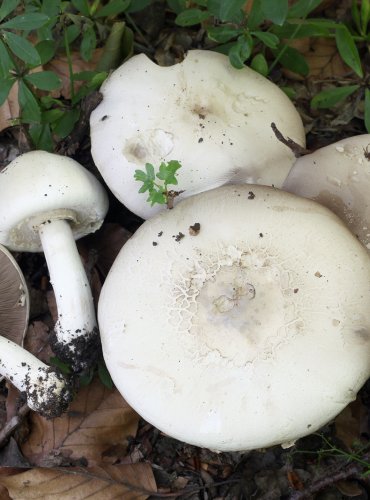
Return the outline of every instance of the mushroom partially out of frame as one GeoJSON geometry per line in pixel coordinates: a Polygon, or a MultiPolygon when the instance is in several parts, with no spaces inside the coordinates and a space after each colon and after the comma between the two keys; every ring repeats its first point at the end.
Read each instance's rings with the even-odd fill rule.
{"type": "Polygon", "coordinates": [[[133,212],[146,219],[164,208],[158,205],[152,207],[146,202],[147,193],[137,193],[143,185],[134,179],[135,169],[145,170],[145,163],[152,163],[156,169],[163,162],[174,160],[181,162],[182,167],[178,172],[178,185],[174,189],[182,192],[174,201],[229,183],[256,183],[280,187],[294,161],[294,154],[277,139],[271,128],[271,122],[275,122],[281,132],[303,146],[305,142],[305,134],[300,116],[289,99],[275,84],[247,67],[239,70],[232,67],[226,55],[204,50],[190,50],[182,62],[169,67],[160,67],[143,54],[134,56],[111,74],[100,89],[104,99],[91,115],[91,143],[93,159],[110,189],[117,198],[133,212]]]}
{"type": "Polygon", "coordinates": [[[284,190],[312,199],[329,208],[341,218],[370,252],[370,134],[365,134],[348,138],[319,149],[311,154],[303,156],[296,161],[283,185],[284,190]]]}
{"type": "Polygon", "coordinates": [[[44,252],[57,303],[58,317],[54,330],[55,337],[52,348],[61,359],[70,363],[75,371],[85,369],[97,352],[98,333],[94,305],[88,279],[76,247],[75,240],[97,230],[101,225],[108,208],[107,196],[102,187],[92,174],[74,160],[42,151],[34,151],[21,155],[0,172],[0,242],[13,251],[44,252]]]}
{"type": "Polygon", "coordinates": [[[161,213],[144,223],[122,249],[111,269],[102,290],[98,314],[104,357],[115,384],[130,405],[147,420],[169,435],[189,443],[222,451],[245,450],[291,442],[318,429],[332,419],[351,401],[370,374],[370,266],[367,252],[338,217],[320,204],[270,187],[245,185],[222,187],[185,199],[172,210],[161,213]]]}
{"type": "Polygon", "coordinates": [[[72,397],[72,393],[69,382],[55,369],[46,365],[15,342],[23,339],[28,322],[29,312],[29,297],[27,287],[22,273],[13,257],[6,249],[0,245],[0,374],[12,382],[15,387],[26,394],[27,404],[33,410],[47,417],[56,417],[65,411],[72,397]]]}

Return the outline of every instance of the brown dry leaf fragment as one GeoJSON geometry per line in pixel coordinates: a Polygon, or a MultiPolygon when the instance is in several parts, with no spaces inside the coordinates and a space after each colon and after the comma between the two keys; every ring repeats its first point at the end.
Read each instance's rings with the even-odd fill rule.
{"type": "Polygon", "coordinates": [[[42,321],[34,321],[29,325],[24,343],[25,349],[32,353],[39,359],[45,363],[49,363],[50,357],[54,355],[49,344],[50,328],[42,321]]]}
{"type": "Polygon", "coordinates": [[[31,432],[28,439],[22,446],[22,452],[32,465],[52,465],[64,463],[70,463],[83,458],[87,460],[89,466],[102,464],[104,452],[116,444],[127,445],[127,437],[136,435],[139,417],[123,399],[116,389],[112,390],[107,389],[97,378],[89,385],[81,389],[76,396],[67,413],[58,418],[47,420],[34,412],[31,417],[31,432]]]}
{"type": "MultiPolygon", "coordinates": [[[[51,93],[52,96],[58,98],[62,96],[66,99],[71,99],[71,90],[68,59],[67,56],[58,55],[45,65],[44,69],[47,70],[52,71],[58,75],[62,82],[62,86],[60,89],[56,90],[51,93]]],[[[93,53],[92,59],[87,62],[82,59],[79,52],[74,52],[71,54],[72,62],[72,68],[74,74],[86,71],[91,71],[95,70],[96,65],[100,58],[102,53],[102,49],[96,49],[93,53]]],[[[74,81],[74,88],[75,92],[86,83],[82,81],[74,81]]]]}
{"type": "Polygon", "coordinates": [[[86,499],[93,500],[108,500],[120,498],[127,500],[145,500],[152,493],[156,493],[156,485],[150,465],[145,463],[130,465],[119,465],[115,466],[107,465],[102,467],[57,469],[37,468],[8,477],[0,477],[0,485],[6,487],[12,500],[63,500],[67,499],[80,500],[86,499]]]}
{"type": "Polygon", "coordinates": [[[344,495],[347,497],[357,497],[363,494],[364,493],[362,489],[359,485],[357,481],[347,480],[343,480],[335,483],[336,488],[344,495]]]}
{"type": "Polygon", "coordinates": [[[359,397],[347,406],[335,419],[335,434],[338,439],[340,439],[349,450],[353,449],[354,445],[358,445],[361,440],[361,434],[367,432],[367,424],[369,416],[367,408],[364,406],[359,397]]]}

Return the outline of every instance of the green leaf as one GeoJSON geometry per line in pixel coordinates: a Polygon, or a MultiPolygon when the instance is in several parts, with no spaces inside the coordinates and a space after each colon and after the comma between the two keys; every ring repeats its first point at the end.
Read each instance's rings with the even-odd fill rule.
{"type": "Polygon", "coordinates": [[[16,81],[15,78],[0,78],[0,106],[5,102],[13,85],[16,81]]]}
{"type": "Polygon", "coordinates": [[[71,0],[72,5],[81,13],[85,16],[88,17],[90,16],[90,9],[87,0],[71,0]]]}
{"type": "Polygon", "coordinates": [[[191,8],[184,11],[177,15],[175,19],[175,23],[180,26],[184,27],[199,24],[210,17],[210,13],[196,8],[191,8]]]}
{"type": "Polygon", "coordinates": [[[250,64],[250,67],[254,70],[261,74],[261,75],[266,76],[268,75],[268,64],[266,60],[266,59],[262,53],[259,53],[255,56],[254,56],[250,64]]]}
{"type": "Polygon", "coordinates": [[[0,8],[0,21],[7,17],[10,13],[14,11],[20,2],[20,0],[2,0],[0,8]]]}
{"type": "Polygon", "coordinates": [[[53,356],[54,357],[50,357],[49,362],[50,360],[50,364],[58,368],[63,374],[67,375],[71,373],[71,369],[69,365],[65,363],[58,358],[53,356]]]}
{"type": "Polygon", "coordinates": [[[297,93],[295,89],[291,87],[285,86],[281,86],[280,89],[292,100],[296,98],[297,97],[297,93]]]}
{"type": "Polygon", "coordinates": [[[126,12],[130,13],[134,13],[142,10],[148,6],[151,2],[151,0],[131,0],[129,7],[126,10],[126,12]]]}
{"type": "Polygon", "coordinates": [[[27,81],[37,88],[41,90],[51,91],[61,87],[62,83],[60,79],[54,72],[50,71],[41,71],[43,72],[38,72],[26,75],[25,78],[27,81]]]}
{"type": "Polygon", "coordinates": [[[51,60],[54,57],[56,48],[56,44],[54,40],[44,40],[35,45],[35,47],[39,55],[41,65],[45,64],[51,60]]]}
{"type": "Polygon", "coordinates": [[[207,30],[207,34],[210,39],[215,41],[219,43],[224,43],[234,38],[235,38],[243,32],[243,30],[235,27],[231,25],[226,25],[218,27],[209,27],[207,30]]]}
{"type": "Polygon", "coordinates": [[[254,31],[250,33],[252,34],[250,35],[254,36],[264,43],[263,44],[272,49],[276,48],[280,42],[279,38],[275,35],[273,33],[258,31],[254,31]]]}
{"type": "Polygon", "coordinates": [[[304,18],[318,6],[322,3],[323,0],[298,0],[289,8],[288,13],[288,18],[304,18]]]}
{"type": "Polygon", "coordinates": [[[167,3],[170,9],[177,14],[178,14],[186,9],[186,0],[167,0],[167,3]]]}
{"type": "Polygon", "coordinates": [[[257,27],[261,25],[264,20],[265,16],[264,12],[262,9],[261,2],[259,1],[253,1],[251,12],[249,14],[247,21],[247,27],[251,30],[257,29],[257,27]]]}
{"type": "Polygon", "coordinates": [[[253,45],[253,41],[250,36],[245,36],[245,35],[238,38],[237,42],[232,46],[229,52],[229,59],[232,66],[238,69],[242,69],[244,67],[244,63],[249,57],[252,51],[253,45]]]}
{"type": "Polygon", "coordinates": [[[155,172],[153,164],[147,163],[146,162],[145,167],[148,179],[152,180],[153,182],[155,179],[155,172]]]}
{"type": "Polygon", "coordinates": [[[362,78],[363,76],[363,72],[360,58],[355,42],[352,37],[347,27],[343,25],[337,27],[335,37],[338,50],[344,62],[353,69],[358,76],[362,78]]]}
{"type": "Polygon", "coordinates": [[[0,23],[0,28],[3,29],[32,30],[37,29],[41,27],[46,24],[49,20],[48,16],[44,14],[40,13],[31,13],[27,14],[24,14],[17,16],[10,20],[1,24],[0,23]]]}
{"type": "Polygon", "coordinates": [[[94,28],[90,27],[88,27],[83,33],[80,48],[80,53],[82,57],[85,61],[89,61],[91,59],[93,52],[96,47],[96,42],[97,42],[94,28]]]}
{"type": "Polygon", "coordinates": [[[61,118],[52,123],[52,127],[53,131],[58,137],[63,138],[70,134],[79,118],[80,113],[78,109],[72,109],[70,110],[66,110],[61,118]]]}
{"type": "Polygon", "coordinates": [[[162,162],[159,167],[159,171],[156,175],[157,178],[164,181],[165,187],[170,184],[173,185],[177,185],[178,183],[177,178],[176,180],[177,171],[181,166],[181,162],[174,160],[172,160],[167,163],[162,162]]]}
{"type": "Polygon", "coordinates": [[[21,111],[21,121],[24,123],[40,123],[41,119],[41,113],[40,109],[39,104],[32,92],[28,88],[23,80],[19,80],[18,85],[19,85],[18,92],[18,100],[20,105],[21,111]]]}
{"type": "Polygon", "coordinates": [[[64,113],[64,110],[60,108],[56,108],[45,111],[42,112],[42,123],[45,124],[49,124],[54,122],[62,117],[64,113]]]}
{"type": "Polygon", "coordinates": [[[367,132],[370,134],[370,90],[368,89],[365,90],[364,111],[364,121],[367,132]]]}
{"type": "MultiPolygon", "coordinates": [[[[273,26],[273,31],[280,39],[285,38],[294,39],[317,36],[328,36],[330,32],[329,28],[318,21],[310,21],[312,20],[296,23],[292,21],[287,22],[282,26],[273,26]],[[297,30],[297,24],[299,25],[297,30]]],[[[336,28],[336,25],[331,27],[336,28]]]]}
{"type": "Polygon", "coordinates": [[[273,22],[274,24],[281,25],[283,24],[287,16],[288,12],[288,0],[260,0],[262,10],[265,16],[265,18],[273,22]]]}
{"type": "Polygon", "coordinates": [[[114,16],[123,12],[126,11],[130,3],[130,0],[112,0],[96,12],[95,17],[100,18],[98,17],[103,17],[114,16]]]}
{"type": "Polygon", "coordinates": [[[152,206],[157,203],[158,204],[165,204],[167,203],[167,199],[165,195],[162,191],[158,190],[151,190],[149,196],[147,199],[147,201],[151,203],[151,207],[152,206]]]}
{"type": "Polygon", "coordinates": [[[370,0],[362,0],[361,5],[361,34],[365,36],[366,36],[367,32],[367,27],[370,17],[370,0]]]}
{"type": "Polygon", "coordinates": [[[359,87],[359,85],[349,85],[351,86],[346,86],[329,89],[324,90],[319,93],[315,95],[311,101],[311,107],[315,109],[318,108],[331,108],[339,102],[343,100],[356,91],[359,87]]]}
{"type": "Polygon", "coordinates": [[[242,9],[245,3],[245,0],[208,0],[207,7],[211,14],[221,21],[239,22],[243,19],[244,15],[242,12],[242,9]]]}
{"type": "Polygon", "coordinates": [[[28,129],[29,134],[34,145],[36,149],[41,150],[50,151],[48,152],[53,152],[54,146],[53,140],[49,124],[31,124],[28,129]]]}
{"type": "Polygon", "coordinates": [[[360,11],[358,5],[358,1],[356,0],[352,0],[351,8],[351,12],[352,18],[354,22],[357,29],[358,33],[361,33],[362,28],[360,15],[360,11]]]}
{"type": "Polygon", "coordinates": [[[309,72],[309,68],[305,58],[300,52],[295,49],[291,47],[285,46],[281,46],[279,51],[274,50],[273,52],[276,57],[279,57],[279,60],[283,67],[290,70],[303,76],[307,76],[309,72]]]}
{"type": "Polygon", "coordinates": [[[18,58],[32,66],[40,65],[40,57],[37,51],[31,43],[27,40],[18,35],[8,31],[3,31],[3,39],[10,49],[18,58]]]}
{"type": "Polygon", "coordinates": [[[0,39],[0,78],[4,78],[6,79],[10,76],[10,71],[15,69],[15,67],[10,57],[7,49],[3,42],[0,39]]]}
{"type": "Polygon", "coordinates": [[[109,372],[104,362],[103,361],[99,361],[98,366],[98,374],[99,378],[103,385],[109,389],[113,389],[113,382],[109,372]]]}
{"type": "MultiPolygon", "coordinates": [[[[76,40],[80,34],[80,27],[77,25],[73,24],[69,26],[65,29],[65,30],[67,38],[69,44],[72,44],[74,40],[76,40]]],[[[63,46],[64,44],[64,39],[63,41],[63,46]]]]}

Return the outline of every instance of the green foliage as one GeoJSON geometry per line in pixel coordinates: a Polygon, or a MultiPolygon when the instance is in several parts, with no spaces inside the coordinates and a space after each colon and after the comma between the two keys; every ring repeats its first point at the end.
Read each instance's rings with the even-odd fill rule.
{"type": "Polygon", "coordinates": [[[24,124],[30,139],[36,148],[52,151],[56,143],[71,133],[80,116],[80,108],[82,99],[99,87],[110,69],[115,67],[133,53],[133,34],[124,21],[124,16],[130,12],[136,12],[149,4],[151,0],[56,0],[52,2],[45,0],[3,0],[0,4],[0,105],[6,100],[13,85],[18,82],[18,99],[20,106],[20,117],[13,122],[24,124]],[[62,83],[58,75],[52,71],[43,71],[40,67],[60,55],[67,55],[72,99],[52,98],[50,93],[61,88],[62,83]],[[103,47],[103,53],[95,71],[74,74],[72,67],[72,52],[78,50],[83,60],[90,61],[97,46],[103,47]],[[76,90],[77,82],[84,82],[80,89],[76,90]]]}
{"type": "Polygon", "coordinates": [[[161,162],[158,173],[156,173],[153,165],[147,162],[145,166],[145,171],[141,170],[136,170],[134,176],[135,180],[143,183],[142,187],[139,189],[139,193],[144,193],[148,191],[149,194],[147,200],[152,206],[156,203],[161,204],[167,204],[169,191],[168,188],[169,185],[177,185],[178,183],[177,179],[178,169],[181,168],[181,162],[174,160],[172,160],[167,163],[161,162]],[[158,183],[156,179],[162,180],[162,184],[158,183]]]}

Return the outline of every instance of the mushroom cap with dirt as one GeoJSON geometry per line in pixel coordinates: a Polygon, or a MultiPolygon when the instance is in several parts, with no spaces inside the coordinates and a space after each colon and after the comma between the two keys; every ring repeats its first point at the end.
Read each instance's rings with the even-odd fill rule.
{"type": "Polygon", "coordinates": [[[147,193],[137,193],[142,185],[134,179],[135,170],[144,170],[147,162],[158,168],[161,163],[176,160],[183,164],[178,173],[178,185],[174,189],[182,192],[176,200],[229,183],[251,183],[271,185],[280,187],[294,161],[294,153],[277,139],[271,127],[271,122],[275,122],[280,132],[304,147],[305,137],[303,125],[298,113],[289,99],[276,85],[250,68],[236,69],[232,67],[226,55],[206,50],[190,50],[183,62],[167,67],[160,67],[143,54],[134,56],[113,72],[104,83],[101,89],[103,100],[91,115],[91,144],[93,159],[113,194],[130,210],[145,219],[164,208],[157,205],[152,207],[146,202],[147,193]]]}
{"type": "Polygon", "coordinates": [[[229,185],[185,199],[170,211],[162,212],[144,223],[122,249],[112,267],[103,287],[99,303],[98,314],[104,357],[114,382],[129,404],[148,421],[170,436],[195,445],[223,451],[244,450],[289,443],[320,428],[334,417],[353,399],[370,374],[370,264],[367,252],[338,217],[329,210],[315,202],[269,187],[249,185],[229,185]]]}
{"type": "Polygon", "coordinates": [[[283,185],[283,189],[301,196],[312,199],[329,208],[341,218],[370,252],[370,133],[357,136],[346,138],[319,149],[312,153],[301,157],[296,161],[283,185]]]}
{"type": "Polygon", "coordinates": [[[76,247],[75,240],[95,231],[101,226],[108,208],[108,198],[101,185],[93,175],[73,159],[41,151],[32,151],[19,156],[0,172],[0,242],[13,251],[44,252],[55,295],[58,311],[58,319],[54,329],[55,337],[53,348],[57,355],[66,362],[70,362],[75,371],[86,369],[97,352],[98,336],[94,305],[88,279],[76,247]]]}

